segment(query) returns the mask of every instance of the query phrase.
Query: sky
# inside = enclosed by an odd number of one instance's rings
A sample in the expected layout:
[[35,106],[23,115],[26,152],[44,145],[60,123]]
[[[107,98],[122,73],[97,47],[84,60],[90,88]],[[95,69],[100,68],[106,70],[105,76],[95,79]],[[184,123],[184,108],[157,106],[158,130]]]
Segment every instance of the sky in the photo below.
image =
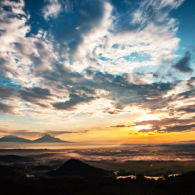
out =
[[0,0],[0,136],[13,135],[33,139],[47,133],[65,140],[86,143],[171,143],[195,140],[195,87],[195,22],[195,0],[72,0]]

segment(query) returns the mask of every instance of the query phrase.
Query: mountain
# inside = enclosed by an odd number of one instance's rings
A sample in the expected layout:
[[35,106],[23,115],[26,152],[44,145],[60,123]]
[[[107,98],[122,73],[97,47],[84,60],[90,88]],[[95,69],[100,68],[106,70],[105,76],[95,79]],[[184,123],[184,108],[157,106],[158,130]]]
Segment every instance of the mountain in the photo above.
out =
[[25,143],[29,143],[33,142],[30,140],[15,136],[9,135],[7,136],[3,136],[5,137],[0,138],[0,142],[21,142]]
[[58,138],[53,137],[48,134],[45,134],[45,135],[37,139],[32,141],[30,140],[15,136],[11,135],[5,136],[1,138],[0,137],[0,142],[13,142],[28,143],[70,143],[67,141],[65,141]]
[[46,134],[40,138],[37,139],[32,142],[35,143],[69,143],[66,141],[62,140],[58,138],[52,137],[51,135],[47,134]]
[[86,177],[104,177],[113,176],[113,174],[111,171],[107,171],[102,169],[91,166],[79,160],[73,159],[71,159],[66,162],[60,167],[54,171],[48,173],[51,175],[56,176],[69,176]]

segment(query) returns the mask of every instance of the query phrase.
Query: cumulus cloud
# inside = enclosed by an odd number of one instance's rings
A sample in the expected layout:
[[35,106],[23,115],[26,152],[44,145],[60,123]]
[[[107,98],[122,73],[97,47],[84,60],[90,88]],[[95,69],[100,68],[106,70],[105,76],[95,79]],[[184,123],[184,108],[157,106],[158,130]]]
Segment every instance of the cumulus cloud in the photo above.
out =
[[[25,36],[29,32],[30,28],[26,23],[28,16],[23,10],[24,2],[23,0],[16,2],[3,0],[5,1],[1,1],[0,6],[1,6],[0,19],[1,32],[0,40],[1,44],[0,61],[1,72],[2,76],[12,77],[18,75],[24,71],[19,72],[20,69],[16,61],[17,57],[19,57],[17,53],[15,53],[14,47],[14,43],[17,42],[23,41]],[[10,8],[8,9],[5,8]]]

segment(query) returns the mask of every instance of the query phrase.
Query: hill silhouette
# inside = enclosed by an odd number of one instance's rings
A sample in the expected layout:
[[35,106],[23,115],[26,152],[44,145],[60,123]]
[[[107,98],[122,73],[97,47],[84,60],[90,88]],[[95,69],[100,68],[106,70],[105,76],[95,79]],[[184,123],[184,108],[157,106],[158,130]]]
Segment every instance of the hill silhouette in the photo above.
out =
[[104,177],[111,176],[114,174],[110,171],[107,171],[102,169],[91,166],[79,160],[73,159],[71,159],[66,162],[60,167],[54,171],[48,173],[51,175],[56,176],[70,176],[87,177]]

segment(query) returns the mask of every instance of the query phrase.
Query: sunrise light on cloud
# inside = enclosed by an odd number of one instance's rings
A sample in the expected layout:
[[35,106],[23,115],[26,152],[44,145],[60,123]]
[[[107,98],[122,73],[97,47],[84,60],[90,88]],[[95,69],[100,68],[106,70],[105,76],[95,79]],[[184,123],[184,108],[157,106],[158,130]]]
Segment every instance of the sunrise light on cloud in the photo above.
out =
[[0,168],[1,194],[40,195],[85,195],[92,194],[109,195],[138,195],[148,194],[152,195],[195,194],[195,37],[195,0],[0,0]]
[[[120,143],[129,141],[139,143],[146,142],[176,142],[191,139],[194,134],[194,86],[195,82],[194,67],[195,62],[194,29],[193,1],[189,0],[150,0],[128,1],[101,0],[87,1],[56,0],[52,1],[2,0],[0,4],[0,71],[0,135],[18,135],[31,139],[36,138],[46,133],[71,141],[83,142]],[[161,141],[160,137],[166,137]]]

